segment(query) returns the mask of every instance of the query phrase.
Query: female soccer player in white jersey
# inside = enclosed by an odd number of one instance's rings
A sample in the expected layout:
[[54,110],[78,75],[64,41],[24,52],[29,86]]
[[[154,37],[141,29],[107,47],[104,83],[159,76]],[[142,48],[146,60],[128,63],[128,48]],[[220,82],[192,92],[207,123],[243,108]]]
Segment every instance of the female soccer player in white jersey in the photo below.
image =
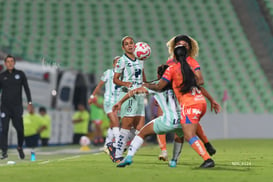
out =
[[[89,104],[91,104],[95,101],[96,97],[96,94],[99,93],[103,85],[105,84],[104,103],[104,110],[110,120],[110,127],[107,132],[107,136],[105,142],[105,146],[114,139],[115,139],[116,142],[119,135],[119,119],[117,113],[112,112],[112,108],[113,106],[118,100],[120,92],[120,87],[114,84],[113,82],[114,72],[114,68],[120,56],[116,56],[113,60],[113,68],[111,69],[107,69],[103,74],[100,80],[100,81],[93,92],[88,101]],[[105,148],[105,152],[109,152],[107,148]],[[114,146],[116,146],[115,143]]]
[[[117,85],[121,86],[120,98],[122,98],[128,91],[142,86],[143,81],[146,81],[144,71],[144,67],[143,62],[137,59],[134,54],[135,47],[135,43],[132,37],[127,36],[122,39],[122,48],[124,52],[123,56],[119,59],[115,68],[115,72],[113,82]],[[130,133],[130,130],[133,126],[136,130],[140,130],[143,126],[145,122],[144,99],[144,95],[139,95],[134,97],[127,100],[122,106],[120,114],[121,118],[121,126],[119,138],[118,140],[117,147],[108,146],[111,158],[113,162],[118,162],[122,159],[122,155],[126,144],[129,139],[128,137]]]
[[[124,102],[128,99],[138,94],[153,94],[155,98],[163,112],[162,116],[158,117],[147,124],[142,128],[137,136],[133,140],[129,148],[127,156],[116,166],[118,167],[124,167],[132,163],[132,159],[136,152],[142,145],[145,137],[152,134],[163,134],[171,132],[175,132],[178,137],[175,138],[173,153],[173,157],[170,163],[170,167],[176,167],[176,163],[179,156],[181,152],[182,146],[184,141],[182,128],[180,122],[180,111],[181,109],[173,91],[170,84],[170,87],[166,88],[163,92],[156,92],[146,88],[142,87],[129,91],[118,103],[113,106],[113,111],[119,110]],[[164,72],[168,67],[168,65],[162,65],[158,67],[158,78],[161,78]]]

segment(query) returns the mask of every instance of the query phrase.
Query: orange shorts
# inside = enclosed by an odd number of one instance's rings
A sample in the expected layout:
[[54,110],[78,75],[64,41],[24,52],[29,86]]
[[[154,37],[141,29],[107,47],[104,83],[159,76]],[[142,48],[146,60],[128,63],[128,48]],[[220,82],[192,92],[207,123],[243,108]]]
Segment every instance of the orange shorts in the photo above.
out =
[[184,107],[181,106],[181,118],[180,123],[183,124],[195,124],[199,122],[202,117],[206,112],[207,104],[205,103],[198,103],[200,104],[196,104]]

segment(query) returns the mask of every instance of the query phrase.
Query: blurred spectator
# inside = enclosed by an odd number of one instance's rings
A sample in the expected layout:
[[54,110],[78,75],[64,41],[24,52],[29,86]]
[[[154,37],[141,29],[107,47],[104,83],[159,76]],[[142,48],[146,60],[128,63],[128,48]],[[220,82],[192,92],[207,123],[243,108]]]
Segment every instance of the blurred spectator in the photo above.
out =
[[23,116],[24,128],[24,135],[25,143],[26,147],[33,148],[37,147],[38,146],[39,136],[42,131],[46,129],[46,127],[43,122],[42,118],[37,114],[35,113],[35,109],[32,107],[28,109],[28,113]]
[[104,120],[105,115],[103,107],[103,97],[100,95],[96,95],[98,96],[94,98],[94,102],[93,100],[92,103],[90,107],[91,117],[91,121],[95,126],[94,137],[93,144],[96,145],[103,144],[104,142],[102,128],[103,118]]
[[78,109],[74,114],[72,120],[73,125],[74,123],[74,131],[73,140],[73,144],[79,144],[80,139],[82,136],[86,136],[88,132],[89,117],[89,113],[88,112],[83,104],[78,104],[77,109]]
[[49,115],[48,115],[45,107],[40,107],[39,109],[39,113],[43,121],[43,123],[46,128],[40,133],[40,137],[42,146],[48,146],[48,142],[50,138],[51,134],[51,119]]

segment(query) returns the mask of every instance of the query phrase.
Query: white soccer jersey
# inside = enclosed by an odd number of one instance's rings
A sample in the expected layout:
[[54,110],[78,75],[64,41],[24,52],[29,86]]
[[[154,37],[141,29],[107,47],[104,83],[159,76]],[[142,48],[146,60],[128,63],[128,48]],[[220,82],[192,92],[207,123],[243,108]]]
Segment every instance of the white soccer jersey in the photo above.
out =
[[118,101],[120,89],[120,86],[118,86],[113,83],[114,73],[114,69],[109,69],[105,71],[101,77],[101,79],[104,83],[105,81],[105,89],[104,98],[104,102],[114,103],[114,104]]
[[170,126],[171,125],[175,125],[175,127],[179,127],[177,126],[180,125],[180,115],[181,109],[173,90],[172,89],[166,90],[162,92],[158,92],[145,88],[148,90],[149,94],[153,94],[155,98],[163,112],[163,117],[165,118],[164,120],[166,121],[166,125]]
[[115,68],[115,72],[120,73],[122,73],[121,77],[121,81],[127,82],[131,82],[133,84],[131,88],[129,89],[132,89],[137,88],[141,86],[143,81],[143,72],[142,74],[143,68],[144,66],[142,61],[138,60],[139,59],[131,60],[125,53],[118,61],[116,66]]

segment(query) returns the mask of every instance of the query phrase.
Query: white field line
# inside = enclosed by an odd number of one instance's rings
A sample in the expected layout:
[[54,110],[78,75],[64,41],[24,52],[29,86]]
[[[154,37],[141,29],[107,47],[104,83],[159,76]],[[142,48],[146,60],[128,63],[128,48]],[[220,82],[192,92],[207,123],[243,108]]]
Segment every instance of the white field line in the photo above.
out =
[[[76,156],[72,156],[59,159],[53,160],[48,160],[40,161],[38,162],[37,160],[37,164],[42,165],[43,165],[54,162],[69,160],[75,159],[81,157],[81,155],[74,155]],[[101,151],[103,150],[98,149],[98,150],[91,153],[89,154],[94,155],[98,155],[105,154]],[[17,164],[10,164],[4,163],[0,163],[0,167],[2,167],[15,165]],[[53,154],[56,152],[51,152],[49,153]]]
[[41,165],[46,164],[51,162],[53,161],[47,160],[45,161],[37,163]]
[[76,155],[76,156],[67,157],[56,160],[58,161],[63,161],[77,158],[82,157],[80,155]]
[[74,159],[81,157],[80,155],[76,155],[76,156],[67,157],[55,160],[48,160],[37,163],[41,165],[42,165],[57,161],[58,163],[58,161],[62,161]]

